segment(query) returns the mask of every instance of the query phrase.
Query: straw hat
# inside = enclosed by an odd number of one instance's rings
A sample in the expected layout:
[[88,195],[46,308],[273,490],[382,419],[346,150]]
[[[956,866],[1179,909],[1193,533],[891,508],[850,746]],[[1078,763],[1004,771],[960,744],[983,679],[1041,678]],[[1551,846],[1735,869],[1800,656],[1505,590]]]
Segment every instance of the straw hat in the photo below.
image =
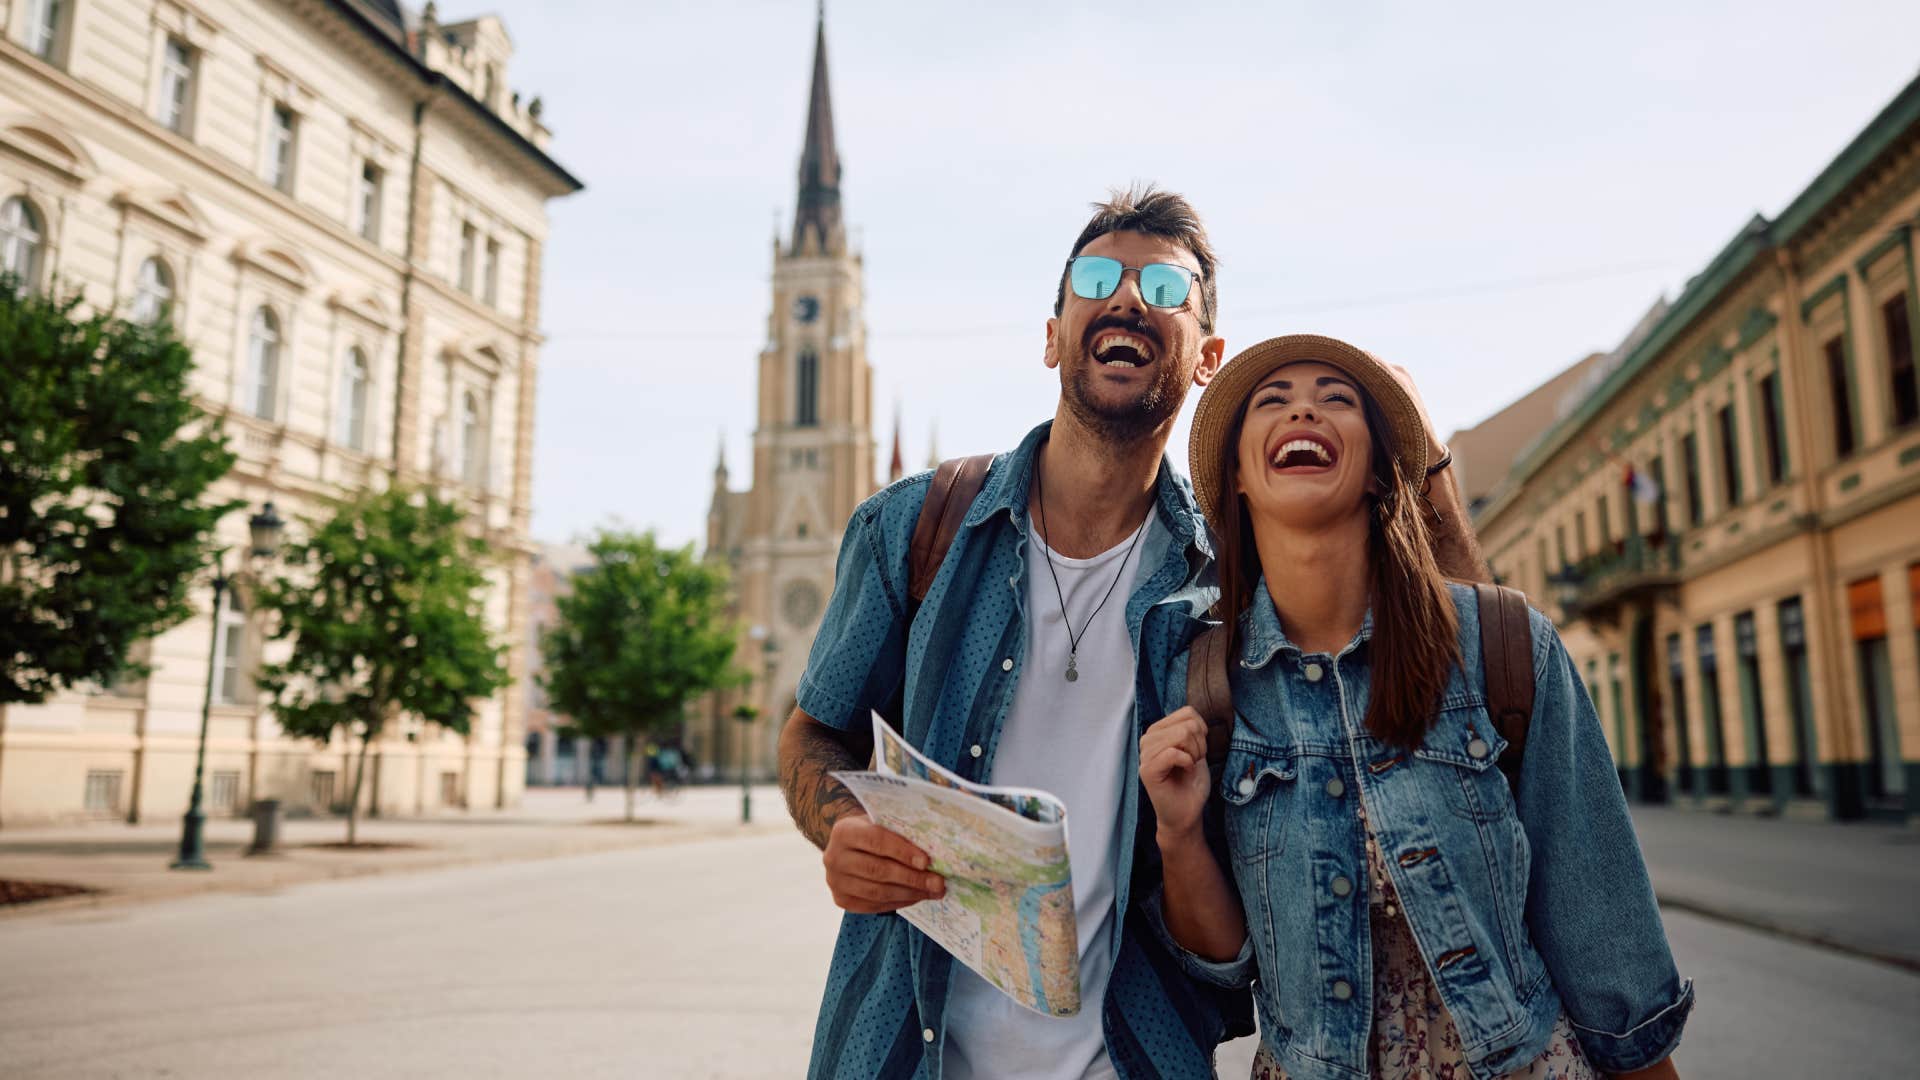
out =
[[1404,475],[1417,480],[1424,476],[1428,461],[1428,437],[1417,405],[1392,372],[1378,358],[1345,342],[1321,335],[1297,334],[1272,338],[1247,348],[1223,365],[1201,396],[1191,430],[1189,465],[1191,479],[1202,510],[1211,519],[1218,521],[1222,498],[1226,496],[1222,447],[1248,398],[1266,376],[1286,364],[1310,361],[1321,362],[1345,372],[1371,398],[1388,423],[1387,441],[1395,452]]

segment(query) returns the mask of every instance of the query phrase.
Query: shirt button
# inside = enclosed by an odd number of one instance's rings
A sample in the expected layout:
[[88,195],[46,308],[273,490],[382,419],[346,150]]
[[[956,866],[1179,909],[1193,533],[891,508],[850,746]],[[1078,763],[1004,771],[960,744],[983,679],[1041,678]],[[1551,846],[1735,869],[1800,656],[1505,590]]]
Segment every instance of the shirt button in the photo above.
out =
[[1003,671],[1011,671],[1014,666],[1014,662],[1012,658],[1004,658],[1001,666]]
[[1318,663],[1310,663],[1305,666],[1304,671],[1305,676],[1309,682],[1316,682],[1320,681],[1324,673],[1322,665]]
[[1238,790],[1240,794],[1244,796],[1253,794],[1256,788],[1256,781],[1251,778],[1243,778],[1238,785]]
[[1476,737],[1469,742],[1467,749],[1469,756],[1477,760],[1485,758],[1489,752],[1489,746],[1483,739]]
[[1332,996],[1338,1001],[1347,1001],[1353,996],[1353,990],[1352,985],[1345,980],[1337,980],[1331,987]]
[[1325,789],[1326,794],[1333,798],[1341,798],[1344,794],[1345,786],[1343,781],[1340,777],[1335,777],[1330,779],[1326,782]]
[[1337,897],[1346,897],[1352,892],[1352,882],[1346,876],[1342,875],[1334,878],[1331,883],[1332,892]]
[[922,1033],[923,1041],[931,1044],[935,1038],[935,1031],[931,1028],[925,1028]]
[[973,758],[981,758],[984,749],[978,744],[973,744],[968,751]]

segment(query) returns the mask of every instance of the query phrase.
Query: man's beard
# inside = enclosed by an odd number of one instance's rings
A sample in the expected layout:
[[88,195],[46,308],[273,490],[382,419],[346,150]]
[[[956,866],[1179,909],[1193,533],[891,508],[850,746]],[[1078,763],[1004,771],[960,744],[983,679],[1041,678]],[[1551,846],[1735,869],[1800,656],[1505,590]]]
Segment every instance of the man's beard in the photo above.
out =
[[[1069,410],[1077,421],[1105,442],[1120,444],[1132,443],[1155,431],[1177,414],[1185,396],[1177,376],[1177,369],[1159,337],[1143,321],[1110,316],[1096,320],[1088,328],[1078,349],[1062,363],[1062,391]],[[1102,366],[1092,354],[1090,343],[1095,334],[1107,329],[1118,329],[1152,341],[1156,355],[1150,367],[1153,376],[1131,401],[1100,402],[1092,381],[1100,377]]]

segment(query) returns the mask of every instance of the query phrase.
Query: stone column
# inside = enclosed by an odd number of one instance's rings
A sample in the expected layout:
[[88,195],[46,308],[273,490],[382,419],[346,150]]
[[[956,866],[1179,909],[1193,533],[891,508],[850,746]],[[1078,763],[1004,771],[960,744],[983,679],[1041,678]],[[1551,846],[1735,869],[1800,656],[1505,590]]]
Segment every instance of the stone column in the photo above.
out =
[[1746,796],[1748,790],[1742,767],[1749,763],[1749,752],[1739,702],[1738,660],[1732,612],[1717,614],[1711,620],[1715,640],[1717,664],[1717,681],[1711,691],[1719,696],[1716,705],[1722,749],[1722,757],[1729,795],[1736,803]]

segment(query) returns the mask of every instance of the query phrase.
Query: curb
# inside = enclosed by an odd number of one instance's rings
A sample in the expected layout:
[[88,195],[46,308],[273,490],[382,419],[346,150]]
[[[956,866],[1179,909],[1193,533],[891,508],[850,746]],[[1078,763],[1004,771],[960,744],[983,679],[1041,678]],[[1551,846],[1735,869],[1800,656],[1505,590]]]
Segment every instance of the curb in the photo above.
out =
[[1824,932],[1811,930],[1761,916],[1731,911],[1726,908],[1656,891],[1656,900],[1661,908],[1680,911],[1723,924],[1738,927],[1891,967],[1913,974],[1920,974],[1920,957],[1878,950],[1855,944]]

